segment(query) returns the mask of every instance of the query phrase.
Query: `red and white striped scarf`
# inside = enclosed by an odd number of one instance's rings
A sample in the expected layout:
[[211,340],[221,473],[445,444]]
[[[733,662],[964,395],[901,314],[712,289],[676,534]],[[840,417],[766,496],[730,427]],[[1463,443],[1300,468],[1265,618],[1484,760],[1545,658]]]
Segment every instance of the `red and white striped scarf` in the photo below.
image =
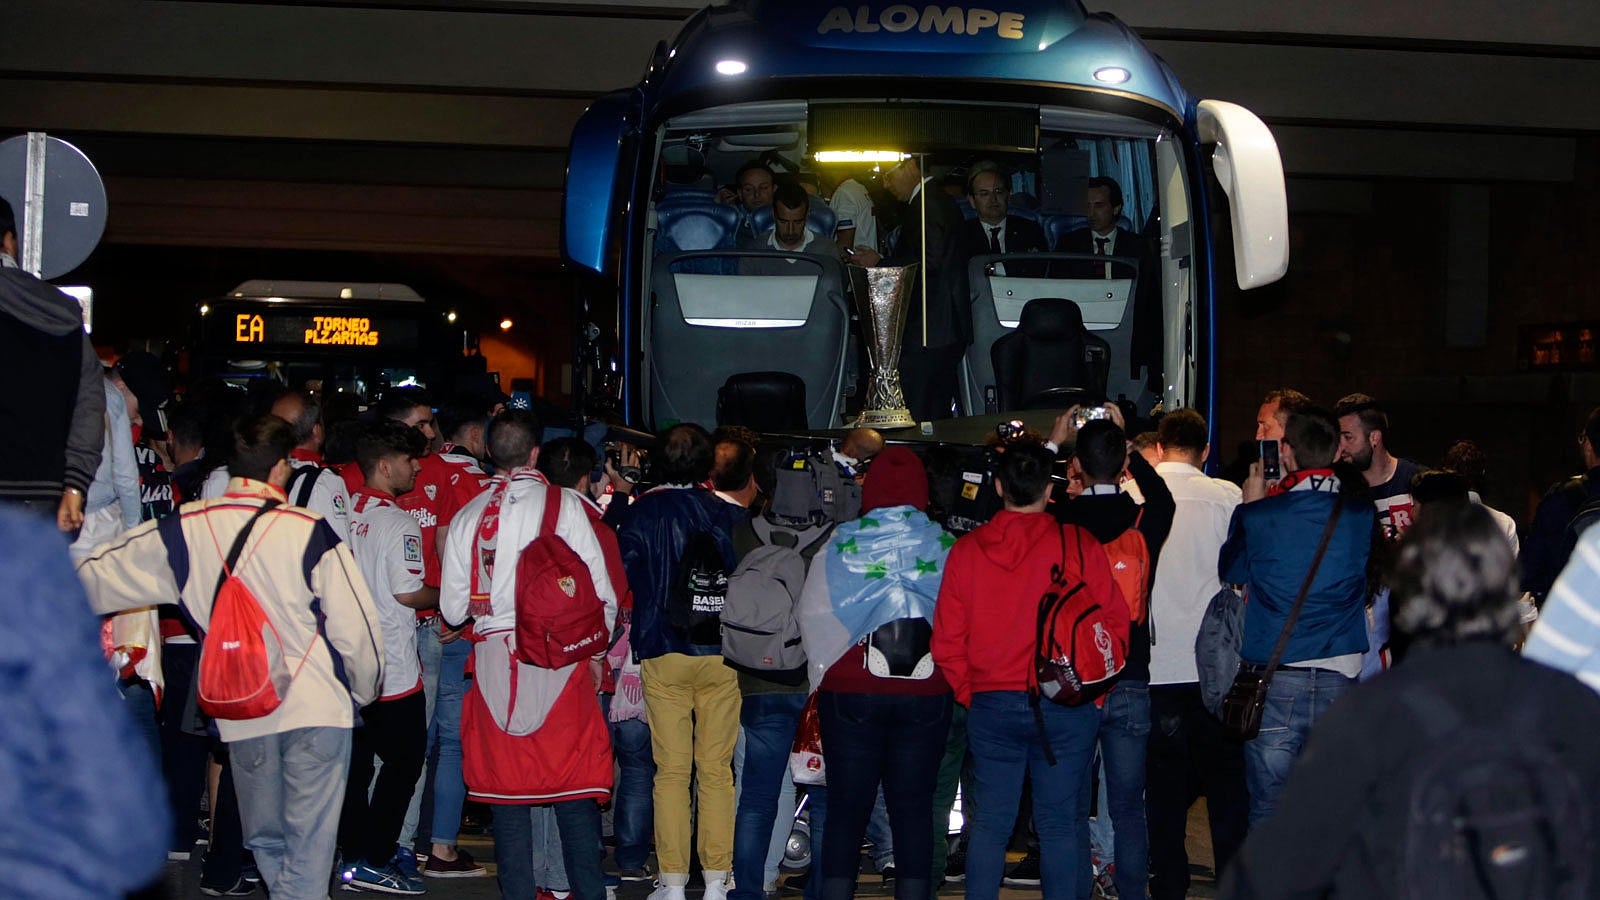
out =
[[549,484],[543,475],[532,468],[513,469],[509,474],[496,475],[489,484],[489,499],[478,521],[474,540],[468,609],[469,615],[475,618],[488,617],[492,611],[491,598],[501,506],[507,490],[513,482],[533,481],[543,485]]

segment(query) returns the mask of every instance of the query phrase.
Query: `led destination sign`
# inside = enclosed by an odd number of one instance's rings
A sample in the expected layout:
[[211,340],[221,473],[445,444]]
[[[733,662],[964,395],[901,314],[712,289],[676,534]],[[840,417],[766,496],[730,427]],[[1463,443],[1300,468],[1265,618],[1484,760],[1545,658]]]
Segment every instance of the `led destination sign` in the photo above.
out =
[[418,346],[418,328],[416,320],[386,316],[356,316],[321,314],[257,312],[238,312],[225,319],[228,328],[223,341],[235,346],[314,349],[377,348],[411,350]]

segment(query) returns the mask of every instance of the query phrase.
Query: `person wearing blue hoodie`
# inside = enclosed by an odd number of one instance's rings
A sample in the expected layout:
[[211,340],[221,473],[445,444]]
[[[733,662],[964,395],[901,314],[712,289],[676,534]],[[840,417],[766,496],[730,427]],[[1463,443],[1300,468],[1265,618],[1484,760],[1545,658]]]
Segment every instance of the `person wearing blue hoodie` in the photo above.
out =
[[[680,424],[662,432],[652,458],[662,484],[639,497],[629,508],[617,534],[627,580],[634,593],[632,644],[639,661],[656,774],[653,795],[659,886],[650,900],[684,900],[690,867],[690,844],[695,832],[693,817],[698,816],[699,853],[706,885],[705,900],[725,900],[732,863],[735,813],[732,761],[738,733],[741,698],[735,670],[723,664],[716,613],[734,565],[733,530],[749,514],[745,508],[723,500],[704,486],[714,463],[713,445],[707,432],[698,425]],[[691,775],[699,786],[695,805],[690,802]]]
[[828,796],[827,820],[821,851],[824,900],[845,900],[854,895],[861,842],[882,783],[895,850],[895,900],[929,900],[934,888],[932,848],[935,786],[952,715],[953,692],[931,654],[932,621],[947,556],[956,539],[927,517],[928,481],[922,462],[906,447],[889,447],[876,456],[863,484],[861,518],[841,524],[811,567],[798,606],[798,618],[819,716]]

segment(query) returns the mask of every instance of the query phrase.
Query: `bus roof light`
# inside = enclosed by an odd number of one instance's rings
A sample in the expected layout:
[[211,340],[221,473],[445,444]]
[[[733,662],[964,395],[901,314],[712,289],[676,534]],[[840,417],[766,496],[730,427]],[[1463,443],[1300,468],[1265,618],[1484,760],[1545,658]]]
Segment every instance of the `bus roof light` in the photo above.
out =
[[893,162],[897,163],[909,157],[907,153],[891,150],[835,150],[833,151],[819,151],[814,154],[815,161],[819,163],[834,163]]
[[748,70],[748,66],[744,61],[735,59],[724,59],[718,61],[715,66],[716,71],[720,74],[726,76],[736,76],[744,74]]
[[1119,85],[1128,81],[1131,76],[1127,69],[1115,66],[1109,66],[1098,69],[1093,72],[1094,79],[1104,84]]

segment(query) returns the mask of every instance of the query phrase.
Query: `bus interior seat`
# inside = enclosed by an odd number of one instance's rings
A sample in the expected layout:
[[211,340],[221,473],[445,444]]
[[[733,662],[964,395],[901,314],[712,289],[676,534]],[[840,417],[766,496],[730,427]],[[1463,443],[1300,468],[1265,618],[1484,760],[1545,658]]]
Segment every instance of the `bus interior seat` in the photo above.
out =
[[1106,379],[1109,373],[1109,344],[1086,331],[1079,306],[1069,299],[1040,297],[1029,301],[1023,309],[1018,328],[994,342],[991,352],[999,410],[1006,411],[1033,408],[1042,398],[1047,406],[1057,405],[1062,399],[1049,393],[1074,388],[1089,403],[1104,403]]
[[[708,424],[716,421],[719,392],[734,376],[778,370],[794,375],[805,385],[804,424],[815,429],[837,427],[849,336],[849,307],[845,299],[842,264],[830,255],[733,250],[684,252],[658,257],[651,275],[652,298],[647,337],[651,419],[658,428],[674,421]],[[736,271],[741,258],[793,259],[794,274],[774,275],[720,274]]]
[[1059,247],[1062,239],[1069,233],[1087,227],[1087,217],[1079,215],[1055,214],[1042,217],[1042,221],[1046,234],[1049,247],[1053,250]]
[[[994,273],[995,264],[1010,258],[1006,255],[985,254],[973,257],[968,270],[971,293],[972,343],[967,347],[961,362],[959,397],[962,410],[968,415],[1002,412],[991,351],[996,343],[1019,326],[1025,308],[1037,298],[1068,298],[1076,304],[1079,318],[1093,339],[1088,342],[1089,353],[1107,355],[1100,371],[1107,371],[1110,358],[1125,361],[1130,358],[1134,305],[1131,301],[1137,287],[1138,267],[1135,260],[1113,256],[1118,279],[1012,276]],[[1058,270],[1086,260],[1082,254],[1050,253],[1025,255],[1028,265]],[[1106,374],[1100,383],[1109,396],[1134,389],[1119,379],[1114,386]]]
[[[807,228],[828,239],[832,239],[836,233],[837,215],[827,206],[820,203],[812,203],[809,208],[807,219]],[[751,224],[755,234],[759,236],[764,235],[773,228],[773,208],[769,206],[755,210],[750,214]]]
[[1033,214],[1032,218],[1037,219],[1040,203],[1038,198],[1032,193],[1019,191],[1011,193],[1008,198],[1007,207],[1009,214],[1016,214],[1020,211],[1025,211]]
[[[1050,248],[1054,250],[1059,249],[1062,239],[1068,234],[1088,227],[1087,217],[1082,215],[1056,214],[1043,216],[1042,221]],[[1132,222],[1125,216],[1119,216],[1117,223],[1118,227],[1132,232]]]
[[657,236],[655,246],[657,256],[684,251],[727,249],[735,245],[739,220],[739,213],[734,207],[716,204],[710,197],[685,192],[669,195],[657,204]]
[[957,207],[965,219],[969,220],[977,218],[976,209],[971,203],[966,194],[955,198]]
[[1007,211],[1007,215],[1027,220],[1036,223],[1041,223],[1041,216],[1037,210],[1025,207],[1008,207]]
[[804,380],[790,372],[765,371],[741,373],[730,376],[718,392],[716,425],[740,425],[762,432],[805,431],[808,427],[806,412],[806,392]]

